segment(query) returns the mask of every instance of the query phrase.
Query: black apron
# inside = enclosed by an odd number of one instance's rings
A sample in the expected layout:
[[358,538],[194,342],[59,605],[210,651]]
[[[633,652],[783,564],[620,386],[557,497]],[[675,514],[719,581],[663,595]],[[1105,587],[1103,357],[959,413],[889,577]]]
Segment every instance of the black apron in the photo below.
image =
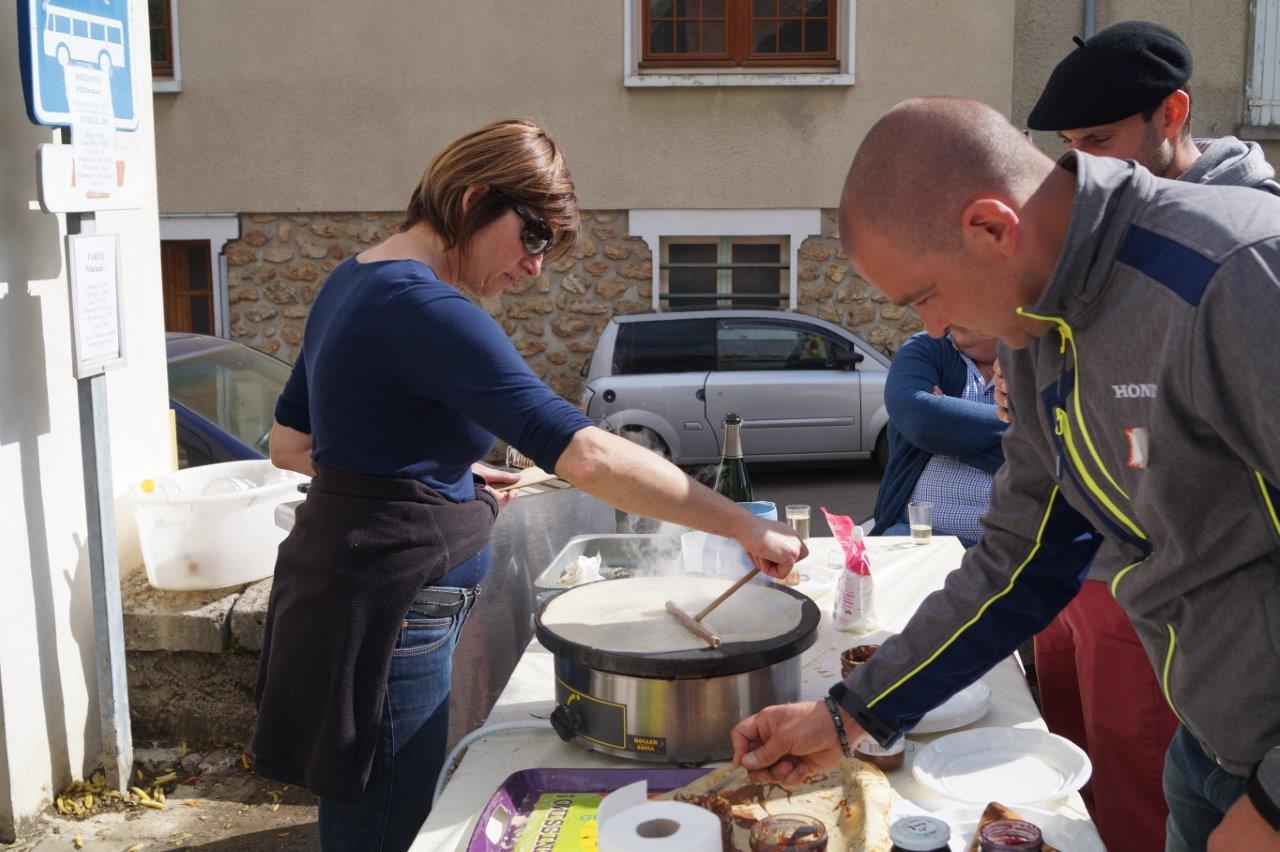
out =
[[476,555],[487,544],[498,506],[489,493],[478,487],[476,501],[454,504],[418,480],[348,474],[318,467],[307,498],[297,510],[295,526],[280,546],[269,603],[257,688],[258,719],[252,745],[255,772],[272,780],[305,787],[322,798],[340,803],[359,800],[368,779],[377,742],[393,646],[415,594],[450,568]]

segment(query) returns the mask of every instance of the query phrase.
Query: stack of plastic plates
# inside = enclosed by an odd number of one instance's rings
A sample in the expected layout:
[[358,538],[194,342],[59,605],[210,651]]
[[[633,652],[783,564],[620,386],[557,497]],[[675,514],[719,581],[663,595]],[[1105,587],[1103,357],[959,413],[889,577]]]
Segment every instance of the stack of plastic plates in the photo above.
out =
[[942,795],[959,801],[984,805],[994,800],[1010,806],[1053,802],[1069,795],[1084,785],[1091,775],[1091,764],[1086,754],[1068,740],[1039,729],[1005,728],[978,728],[941,737],[926,745],[917,753],[912,772],[920,783]]

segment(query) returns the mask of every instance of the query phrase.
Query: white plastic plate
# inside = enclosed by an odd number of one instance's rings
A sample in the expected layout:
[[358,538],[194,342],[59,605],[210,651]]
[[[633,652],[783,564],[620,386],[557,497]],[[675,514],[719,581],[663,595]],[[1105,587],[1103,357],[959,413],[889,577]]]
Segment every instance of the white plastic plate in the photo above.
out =
[[1091,764],[1086,754],[1067,739],[1036,729],[988,727],[959,732],[938,738],[918,751],[912,772],[920,783],[942,795],[959,801],[985,805],[992,801],[999,801],[1011,807],[1057,800],[1081,788],[1091,776]]
[[992,691],[981,681],[977,681],[953,696],[948,701],[926,714],[910,733],[919,734],[942,732],[965,726],[982,718],[988,710]]
[[[1038,826],[1046,843],[1066,852],[1107,852],[1094,826],[1086,820],[1073,818],[1037,808],[1023,806],[1015,809],[1020,816]],[[977,829],[985,804],[949,809],[939,812],[934,816],[948,823],[952,832],[949,848],[954,852],[964,852]]]

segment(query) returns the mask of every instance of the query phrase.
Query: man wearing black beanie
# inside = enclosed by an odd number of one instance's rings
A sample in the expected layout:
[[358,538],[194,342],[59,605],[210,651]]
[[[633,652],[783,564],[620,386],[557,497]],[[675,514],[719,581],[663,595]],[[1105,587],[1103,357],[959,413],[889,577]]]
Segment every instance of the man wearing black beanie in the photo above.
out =
[[[1035,658],[1044,716],[1051,731],[1070,738],[1089,753],[1094,765],[1091,783],[1082,793],[1108,848],[1156,852],[1165,849],[1166,791],[1162,791],[1165,757],[1178,726],[1130,620],[1111,595],[1106,582],[1115,569],[1100,556],[1079,594],[1036,639]],[[1280,187],[1258,144],[1229,137],[1197,141],[1191,137],[1189,80],[1193,64],[1189,48],[1176,33],[1155,23],[1130,21],[1109,26],[1087,41],[1075,39],[1077,47],[1056,66],[1028,119],[1030,129],[1056,132],[1068,148],[1094,155],[1134,160],[1157,176],[1191,182],[1254,187],[1280,195]],[[1169,826],[1175,835],[1182,833],[1177,825]]]
[[1258,144],[1231,138],[1193,140],[1190,121],[1191,101],[1189,82],[1193,68],[1192,56],[1185,42],[1172,30],[1151,22],[1127,21],[1108,27],[1087,41],[1076,38],[1076,48],[1056,66],[1026,122],[1031,130],[1056,132],[1067,147],[1095,155],[1135,160],[1157,176],[1199,183],[1255,187],[1280,195],[1280,187]]

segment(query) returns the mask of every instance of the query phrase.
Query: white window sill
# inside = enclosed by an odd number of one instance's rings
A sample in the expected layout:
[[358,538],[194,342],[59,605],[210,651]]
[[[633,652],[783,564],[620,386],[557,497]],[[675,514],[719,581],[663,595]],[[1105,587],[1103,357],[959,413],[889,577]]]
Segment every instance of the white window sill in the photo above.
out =
[[153,78],[153,93],[178,93],[182,92],[182,83],[180,79],[176,78]]
[[855,76],[851,73],[770,73],[748,74],[682,73],[627,74],[624,83],[627,88],[673,87],[786,86],[792,87],[819,86],[853,86]]
[[1257,141],[1269,141],[1280,140],[1280,126],[1272,125],[1261,125],[1243,124],[1238,126],[1236,134],[1239,138]]

